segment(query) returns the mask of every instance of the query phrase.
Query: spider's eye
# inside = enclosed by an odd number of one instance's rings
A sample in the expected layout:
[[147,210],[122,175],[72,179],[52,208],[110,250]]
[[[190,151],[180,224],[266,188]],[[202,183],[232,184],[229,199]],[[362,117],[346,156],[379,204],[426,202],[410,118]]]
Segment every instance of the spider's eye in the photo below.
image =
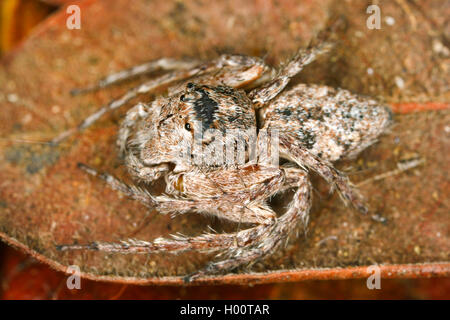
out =
[[185,100],[185,95],[184,94],[180,96],[180,101],[184,102]]
[[190,123],[186,123],[185,125],[185,129],[189,131],[191,131],[191,127]]

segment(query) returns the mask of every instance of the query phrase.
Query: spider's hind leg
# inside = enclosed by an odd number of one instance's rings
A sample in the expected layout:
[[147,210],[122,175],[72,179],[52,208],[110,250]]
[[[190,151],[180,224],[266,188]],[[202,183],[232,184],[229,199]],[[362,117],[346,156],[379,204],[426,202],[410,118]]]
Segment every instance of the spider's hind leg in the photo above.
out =
[[[274,212],[266,206],[255,203],[249,205],[246,209],[259,216],[255,218],[244,219],[243,222],[252,223],[259,221],[257,225],[251,228],[232,233],[206,233],[202,235],[194,237],[188,237],[177,235],[171,239],[159,238],[153,241],[146,241],[131,239],[115,242],[93,242],[89,244],[81,245],[77,244],[63,245],[58,245],[57,249],[62,251],[73,250],[96,250],[108,252],[131,253],[152,253],[166,251],[174,253],[189,250],[210,251],[225,250],[238,250],[252,245],[261,239],[269,231],[276,220],[276,216]],[[113,189],[119,191],[132,198],[139,201],[150,208],[155,208],[163,214],[178,212],[186,212],[192,210],[203,212],[211,210],[218,201],[214,199],[195,200],[172,198],[165,196],[154,197],[149,193],[142,189],[128,185],[109,174],[105,173],[100,173],[94,169],[83,164],[78,164],[84,171],[103,180]]]
[[228,252],[229,258],[224,260],[211,263],[204,269],[189,275],[184,278],[185,282],[189,282],[201,276],[223,273],[234,269],[242,265],[247,265],[267,256],[287,240],[297,228],[299,222],[307,223],[310,207],[311,209],[311,186],[306,172],[303,171],[291,172],[296,175],[295,183],[293,183],[297,188],[292,200],[289,204],[287,211],[272,225],[263,230],[264,233],[259,237],[258,241],[255,241],[250,245],[244,248],[239,248],[239,251],[232,247]]
[[129,239],[116,242],[93,242],[89,244],[81,245],[77,244],[65,245],[58,245],[57,249],[61,251],[74,250],[94,250],[107,252],[130,253],[155,253],[164,251],[174,253],[190,250],[196,250],[205,252],[223,250],[236,250],[242,247],[245,247],[257,240],[265,233],[269,226],[265,225],[259,225],[255,227],[233,233],[205,233],[199,236],[191,237],[180,235],[172,235],[172,239],[162,238],[158,238],[152,241],[146,241],[134,239]]
[[299,49],[293,58],[280,69],[278,73],[273,79],[262,86],[251,91],[249,95],[254,105],[255,109],[260,109],[273,99],[287,86],[291,79],[303,70],[305,66],[313,62],[320,56],[330,51],[335,46],[335,40],[332,39],[332,35],[343,25],[343,20],[339,19],[335,19],[330,21],[328,26],[309,42],[308,47]]
[[256,109],[259,109],[263,107],[270,101],[276,97],[288,84],[293,77],[299,73],[307,65],[314,61],[319,56],[329,51],[332,46],[332,43],[324,42],[316,47],[309,47],[306,49],[299,50],[295,56],[282,68],[274,79],[260,87],[257,88],[251,91],[249,95]]
[[344,202],[348,202],[357,210],[364,214],[368,213],[368,209],[360,193],[354,188],[346,175],[336,169],[328,162],[314,155],[301,145],[294,136],[287,134],[280,135],[280,153],[300,166],[305,166],[313,170],[323,177],[324,179],[339,191]]

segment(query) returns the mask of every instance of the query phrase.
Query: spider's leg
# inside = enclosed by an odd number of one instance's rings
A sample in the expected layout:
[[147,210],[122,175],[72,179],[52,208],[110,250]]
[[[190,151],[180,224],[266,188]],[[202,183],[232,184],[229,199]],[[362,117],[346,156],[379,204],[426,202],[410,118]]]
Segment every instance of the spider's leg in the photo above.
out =
[[85,119],[76,127],[68,130],[62,133],[50,141],[51,144],[56,145],[73,134],[86,128],[93,124],[102,116],[108,112],[110,112],[124,105],[132,99],[139,95],[149,93],[159,88],[178,80],[186,79],[195,75],[203,70],[202,67],[199,67],[188,70],[174,71],[161,76],[146,82],[145,83],[131,89],[119,98],[111,101],[89,116]]
[[236,250],[250,245],[262,236],[271,225],[259,225],[255,227],[233,233],[206,233],[202,235],[194,237],[188,237],[181,235],[172,235],[172,239],[162,238],[158,238],[152,241],[147,241],[131,239],[115,242],[93,242],[89,244],[81,245],[77,244],[69,245],[58,245],[57,248],[62,251],[71,250],[96,250],[108,252],[131,253],[154,253],[163,251],[173,253],[190,250],[207,251],[216,251],[225,249],[230,250]]
[[332,48],[332,44],[328,42],[322,42],[317,46],[299,50],[295,56],[281,69],[275,78],[262,86],[255,89],[250,92],[249,96],[253,103],[256,109],[260,109],[279,94],[288,84],[292,77],[296,75],[308,64],[312,62],[320,55],[327,52]]
[[210,71],[197,75],[192,79],[187,79],[186,81],[175,84],[175,86],[167,88],[169,95],[176,94],[179,90],[183,90],[188,82],[194,82],[199,85],[220,86],[228,86],[233,88],[248,89],[256,87],[273,78],[273,69],[265,63],[263,59],[251,56],[231,54],[224,54],[210,62],[213,67]]
[[[78,167],[91,175],[99,178],[106,182],[111,189],[119,191],[132,199],[139,201],[147,207],[153,209],[157,209],[160,213],[164,214],[176,212],[186,212],[190,210],[196,209],[202,205],[209,205],[216,203],[216,199],[200,201],[200,205],[197,201],[192,200],[171,198],[167,196],[162,196],[154,197],[146,190],[133,185],[129,185],[108,173],[100,172],[93,168],[81,163],[78,163]],[[166,170],[166,163],[148,168],[156,171],[152,173],[147,174],[155,176],[160,172]]]
[[156,202],[152,196],[147,191],[134,186],[130,186],[110,174],[102,172],[97,171],[97,170],[82,163],[78,163],[78,167],[86,172],[91,175],[99,178],[103,180],[114,190],[119,191],[131,198],[140,202],[146,206],[150,208],[155,208]]
[[[111,252],[132,253],[149,253],[159,251],[164,251],[177,252],[187,250],[215,250],[245,247],[250,245],[266,232],[266,229],[273,225],[276,220],[276,214],[269,208],[260,204],[251,204],[246,208],[239,208],[235,206],[234,210],[239,211],[243,209],[249,211],[244,217],[243,222],[248,223],[258,223],[256,227],[228,234],[206,234],[196,237],[175,236],[171,239],[160,238],[153,241],[144,241],[131,239],[114,243],[95,242],[85,245],[62,245],[58,246],[58,250],[92,249]],[[221,216],[226,217],[230,208],[217,208],[217,199],[190,200],[173,198],[166,196],[153,197],[145,190],[135,187],[129,186],[111,175],[104,173],[100,173],[93,169],[85,165],[79,164],[80,168],[92,175],[97,176],[104,180],[112,188],[119,191],[151,208],[155,208],[161,213],[185,212],[192,210],[207,212],[214,208],[225,211]]]
[[262,86],[257,88],[250,92],[249,97],[251,98],[256,109],[260,109],[267,103],[278,95],[287,85],[291,79],[300,72],[301,72],[304,67],[314,61],[319,56],[327,52],[335,45],[335,41],[332,39],[332,35],[343,26],[344,22],[341,18],[336,19],[331,19],[325,29],[321,31],[318,35],[311,40],[307,48],[300,49],[292,59],[280,69],[277,75],[273,79]]
[[304,171],[298,173],[297,182],[298,187],[290,204],[285,214],[279,218],[270,228],[264,229],[265,233],[258,238],[252,245],[238,250],[231,249],[229,252],[231,257],[225,260],[211,263],[204,269],[189,275],[185,277],[185,281],[188,282],[202,276],[226,272],[243,265],[251,263],[266,256],[275,250],[281,244],[296,230],[298,222],[307,220],[311,204],[311,186],[306,173]]
[[149,107],[147,104],[139,103],[133,107],[133,108],[129,109],[125,117],[125,118],[121,124],[118,134],[117,142],[117,146],[119,147],[120,156],[124,156],[127,148],[127,144],[132,130],[138,121],[144,118],[148,115],[147,111]]
[[[214,251],[226,249],[232,257],[224,261],[211,264],[204,270],[187,277],[187,281],[198,276],[226,271],[263,257],[271,252],[289,236],[296,227],[298,221],[305,220],[308,214],[310,206],[310,185],[305,172],[301,170],[292,170],[288,173],[290,185],[298,187],[293,199],[286,213],[277,220],[273,211],[264,205],[255,203],[249,205],[248,209],[254,212],[259,212],[264,219],[255,227],[229,234],[206,234],[196,237],[175,236],[174,239],[157,239],[152,242],[142,241],[133,239],[114,243],[95,242],[87,245],[59,245],[58,250],[67,250],[86,249],[125,253],[148,253],[162,251],[177,252],[187,250]],[[217,204],[217,199],[194,200],[180,199],[165,197],[153,197],[146,191],[129,186],[108,174],[100,174],[92,168],[82,165],[84,170],[105,180],[111,187],[124,193],[133,198],[142,202],[148,206],[154,206],[163,213],[193,210],[200,211],[209,210]],[[244,215],[245,222],[256,222]],[[235,206],[234,210],[242,210]]]
[[128,169],[128,172],[135,178],[144,183],[149,184],[158,179],[164,174],[166,174],[170,168],[168,163],[162,163],[157,165],[151,166],[147,166],[136,156],[131,152],[127,154],[125,159],[125,163]]
[[231,71],[226,71],[225,69],[223,75],[215,75],[207,80],[204,84],[215,85],[226,85],[235,88],[247,88],[259,85],[273,75],[273,69],[264,62],[262,58],[243,55],[238,55],[222,54],[217,60],[217,64],[225,66],[232,67]]
[[292,164],[282,164],[284,165],[279,166],[284,170],[286,177],[284,184],[280,190],[280,192],[290,189],[298,187],[303,183],[303,179],[302,178],[305,172],[305,169],[301,168],[298,167]]
[[73,89],[71,92],[72,95],[80,94],[101,89],[125,80],[131,79],[138,76],[148,74],[160,70],[170,71],[171,70],[186,70],[191,69],[200,64],[200,61],[191,59],[184,59],[163,58],[144,63],[109,75],[92,85],[83,88]]
[[148,115],[147,111],[150,107],[142,103],[139,103],[128,111],[124,120],[121,125],[118,135],[117,144],[119,148],[120,156],[124,157],[125,164],[130,174],[139,180],[148,184],[149,183],[161,177],[165,173],[169,172],[169,165],[165,163],[154,166],[146,166],[137,155],[134,154],[131,149],[133,143],[129,139],[132,133],[132,129],[136,126],[137,122]]
[[221,200],[221,196],[202,199],[175,198],[169,195],[153,196],[146,190],[135,186],[131,186],[121,181],[110,174],[98,172],[97,170],[79,162],[78,166],[91,175],[98,177],[103,180],[114,190],[120,191],[127,196],[142,203],[149,208],[156,209],[159,213],[164,214],[184,213],[192,210],[200,213],[213,214],[232,221],[238,221],[241,212],[244,213],[243,223],[270,224],[275,220],[275,215],[265,206],[254,203],[240,206],[233,203],[227,197]]
[[119,98],[111,101],[89,116],[85,119],[76,127],[68,130],[60,134],[49,142],[54,145],[56,145],[75,133],[85,129],[95,123],[101,116],[122,106],[139,95],[146,94],[180,80],[188,79],[192,77],[210,73],[215,70],[220,70],[226,66],[231,67],[238,66],[244,69],[234,77],[233,72],[224,78],[226,84],[235,87],[244,86],[257,79],[267,71],[267,67],[261,59],[257,58],[238,55],[223,55],[218,58],[200,65],[196,65],[190,69],[173,71],[151,80],[131,89]]
[[352,187],[351,183],[346,175],[340,172],[332,166],[329,162],[318,157],[309,152],[295,137],[287,133],[285,134],[280,134],[280,155],[294,162],[300,166],[305,166],[313,170],[319,174],[329,183],[337,188],[344,201],[349,201],[352,205],[355,208],[363,214],[367,213],[368,210],[362,198],[362,197],[356,189]]
[[[205,251],[214,251],[232,248],[236,248],[244,244],[239,243],[239,240],[245,240],[251,237],[256,237],[261,229],[267,226],[260,226],[234,233],[224,234],[206,233],[200,236],[194,237],[187,237],[179,235],[172,235],[173,239],[158,238],[153,241],[146,241],[134,239],[123,240],[118,242],[94,242],[83,245],[76,244],[66,245],[58,245],[57,248],[62,251],[73,250],[95,250],[108,252],[129,253],[155,253],[165,251],[165,252],[178,253],[182,251],[192,250]],[[253,232],[247,232],[251,230]]]

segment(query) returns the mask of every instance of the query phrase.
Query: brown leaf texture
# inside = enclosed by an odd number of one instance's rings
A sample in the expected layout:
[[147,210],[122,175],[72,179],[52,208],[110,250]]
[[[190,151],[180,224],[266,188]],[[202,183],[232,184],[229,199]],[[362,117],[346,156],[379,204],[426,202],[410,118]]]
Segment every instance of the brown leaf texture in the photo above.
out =
[[[311,38],[326,22],[329,13],[342,15],[348,22],[336,49],[307,68],[295,81],[322,83],[377,97],[388,102],[399,112],[395,126],[375,144],[353,161],[338,163],[338,168],[347,171],[355,185],[372,178],[359,188],[366,197],[372,213],[365,217],[344,206],[337,195],[329,196],[327,186],[317,176],[312,178],[315,187],[313,208],[307,235],[300,234],[270,257],[234,274],[200,279],[197,283],[235,283],[289,281],[305,279],[356,278],[369,275],[366,266],[380,263],[384,277],[423,277],[449,274],[449,143],[448,48],[444,46],[449,35],[441,11],[449,9],[440,1],[409,3],[406,12],[402,1],[379,1],[383,12],[381,30],[367,30],[365,5],[360,0],[344,4],[340,1],[249,1],[211,2],[127,1],[88,0],[79,2],[82,16],[82,30],[67,30],[65,8],[46,20],[21,47],[3,60],[0,70],[0,133],[0,237],[63,272],[70,265],[79,265],[85,277],[93,279],[144,284],[182,283],[181,276],[203,267],[214,255],[189,252],[177,254],[125,255],[96,252],[58,252],[54,245],[64,243],[119,240],[131,237],[147,240],[180,232],[187,235],[200,234],[210,225],[219,232],[236,231],[237,225],[191,213],[173,218],[157,214],[109,189],[100,181],[87,176],[77,168],[77,162],[83,162],[129,181],[124,167],[116,155],[115,138],[123,110],[103,118],[98,124],[55,148],[44,143],[62,131],[76,125],[100,105],[117,96],[134,83],[130,83],[82,96],[70,97],[69,90],[90,84],[108,73],[163,56],[211,58],[225,52],[264,56],[271,65],[288,59],[299,46],[305,46]],[[399,174],[372,179],[414,159],[424,160],[421,165]],[[370,215],[385,218],[385,222],[375,222]],[[386,16],[394,19],[394,25],[385,23]],[[275,199],[281,207],[286,199]]]

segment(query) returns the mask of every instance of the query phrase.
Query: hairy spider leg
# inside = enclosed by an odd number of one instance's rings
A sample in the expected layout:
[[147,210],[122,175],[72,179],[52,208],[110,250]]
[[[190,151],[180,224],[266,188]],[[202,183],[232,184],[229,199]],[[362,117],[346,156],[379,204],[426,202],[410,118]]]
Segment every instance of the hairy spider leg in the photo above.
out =
[[359,192],[354,189],[346,175],[340,172],[331,165],[328,161],[324,160],[319,157],[312,154],[295,138],[297,137],[287,134],[280,134],[280,154],[284,157],[294,162],[300,166],[305,166],[313,170],[322,176],[327,182],[336,187],[345,202],[349,202],[355,208],[362,213],[367,214],[368,210]]
[[101,89],[126,80],[132,79],[138,76],[149,74],[161,70],[167,71],[176,70],[187,70],[193,68],[201,63],[199,60],[191,59],[162,58],[154,60],[108,75],[92,85],[82,88],[78,88],[71,90],[71,94],[74,95],[82,94]]
[[[76,127],[63,132],[49,142],[55,146],[72,135],[87,128],[96,122],[99,118],[105,114],[121,107],[131,100],[139,95],[147,94],[160,88],[175,82],[208,73],[214,70],[218,70],[225,66],[246,66],[251,67],[255,65],[261,65],[265,69],[269,69],[261,59],[240,55],[233,55],[225,54],[212,61],[199,65],[194,66],[190,69],[173,71],[151,80],[133,88],[120,97],[111,101],[89,116],[85,119]],[[230,85],[238,87],[243,83],[248,84],[247,80],[239,77]],[[249,71],[252,75],[254,72],[250,70]]]
[[311,186],[306,172],[300,170],[297,174],[297,182],[296,180],[297,189],[291,202],[285,214],[278,218],[274,224],[265,228],[264,232],[264,236],[260,236],[257,241],[252,242],[252,244],[243,248],[231,248],[225,253],[229,255],[229,259],[211,263],[202,270],[189,275],[184,278],[185,282],[189,282],[199,277],[223,272],[232,270],[242,265],[253,263],[269,254],[279,247],[296,230],[297,226],[300,221],[307,221],[311,205]]
[[134,98],[142,94],[147,94],[157,89],[175,81],[185,79],[193,76],[202,71],[202,68],[199,67],[188,70],[174,71],[153,79],[131,89],[119,98],[111,101],[89,116],[85,119],[76,127],[63,132],[49,142],[55,146],[75,133],[87,128],[96,122],[99,118],[105,114],[121,107]]
[[[230,258],[222,262],[216,262],[209,265],[203,270],[188,276],[184,280],[189,281],[201,276],[233,269],[242,265],[264,257],[286,240],[301,220],[306,225],[311,204],[311,187],[305,171],[297,168],[286,168],[288,185],[283,186],[280,190],[296,187],[297,189],[287,211],[282,217],[275,219],[275,214],[272,209],[261,203],[251,204],[252,209],[273,217],[264,223],[248,229],[228,234],[207,233],[194,237],[189,237],[181,235],[173,235],[172,239],[158,238],[152,241],[146,241],[131,239],[118,242],[94,242],[84,245],[60,245],[56,247],[61,251],[83,249],[125,253],[151,253],[165,251],[174,253],[189,250],[209,251],[226,250],[224,253]],[[92,175],[97,176],[104,180],[114,189],[120,191],[134,199],[139,201],[150,207],[156,207],[163,212],[198,210],[205,204],[208,208],[212,199],[204,201],[189,200],[164,197],[154,197],[144,190],[129,186],[112,176],[105,173],[100,174],[96,170],[80,163],[79,167]]]
[[314,38],[310,42],[307,48],[301,48],[291,60],[281,68],[276,76],[272,80],[250,92],[249,96],[254,105],[255,109],[259,109],[263,107],[280,93],[288,84],[293,77],[302,71],[304,67],[314,61],[319,56],[330,51],[336,43],[331,40],[331,36],[335,30],[339,28],[342,24],[342,20],[338,19],[336,20],[332,20],[326,29],[321,32]]

